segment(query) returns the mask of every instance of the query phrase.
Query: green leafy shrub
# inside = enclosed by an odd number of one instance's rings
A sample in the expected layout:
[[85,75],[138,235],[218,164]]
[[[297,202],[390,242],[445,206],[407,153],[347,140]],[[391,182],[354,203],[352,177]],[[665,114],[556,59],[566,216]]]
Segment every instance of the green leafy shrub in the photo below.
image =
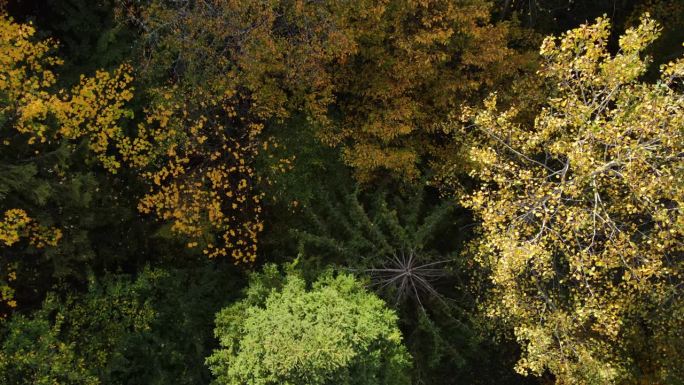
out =
[[409,384],[410,358],[402,343],[402,337],[396,325],[397,317],[378,297],[364,290],[362,285],[350,274],[324,274],[308,289],[305,281],[292,273],[280,279],[276,266],[268,265],[263,273],[254,275],[245,299],[219,312],[216,321],[216,335],[220,340],[221,346],[206,361],[215,376],[217,384],[234,385],[242,384],[353,385],[394,385]]
[[71,292],[63,297],[51,292],[40,308],[28,315],[15,315],[0,324],[0,384],[75,385],[107,384],[186,385],[209,384],[212,375],[203,364],[206,356],[211,352],[213,340],[213,315],[231,300],[232,286],[242,281],[236,278],[234,269],[222,269],[217,266],[201,266],[196,268],[176,269],[159,269],[145,268],[135,277],[111,274],[92,282],[85,293]]

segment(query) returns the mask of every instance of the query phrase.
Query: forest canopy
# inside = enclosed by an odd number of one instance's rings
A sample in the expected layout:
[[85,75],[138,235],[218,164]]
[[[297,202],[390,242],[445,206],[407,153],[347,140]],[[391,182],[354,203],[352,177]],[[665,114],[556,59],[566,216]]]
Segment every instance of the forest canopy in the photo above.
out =
[[0,0],[0,384],[259,384],[263,385],[526,384],[590,385],[682,384],[684,378],[684,177],[684,2],[677,0],[319,0],[101,0]]

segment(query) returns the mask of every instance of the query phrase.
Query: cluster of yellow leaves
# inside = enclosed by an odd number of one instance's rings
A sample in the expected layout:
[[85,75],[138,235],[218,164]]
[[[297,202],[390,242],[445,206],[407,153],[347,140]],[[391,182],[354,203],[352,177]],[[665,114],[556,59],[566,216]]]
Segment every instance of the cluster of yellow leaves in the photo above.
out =
[[[19,115],[15,125],[16,131],[30,135],[29,143],[43,143],[61,137],[68,139],[88,138],[89,147],[107,170],[115,173],[121,164],[111,152],[124,135],[122,129],[118,124],[123,117],[130,116],[131,112],[125,108],[125,103],[132,99],[130,68],[124,64],[113,73],[98,71],[93,78],[81,77],[81,83],[67,94],[63,90],[59,96],[43,90],[24,94],[18,100],[22,104],[18,111]],[[49,120],[50,116],[57,120],[56,129],[50,130],[54,126]],[[46,83],[44,87],[51,85]]]
[[115,172],[121,163],[111,154],[113,146],[123,137],[123,130],[118,124],[122,118],[131,114],[124,106],[132,97],[130,67],[123,65],[112,74],[99,70],[94,77],[81,77],[81,83],[68,92],[51,93],[48,89],[55,84],[56,78],[49,68],[61,64],[61,60],[50,55],[50,51],[56,48],[55,42],[48,40],[35,42],[33,38],[35,30],[31,25],[14,23],[12,19],[0,13],[0,92],[8,102],[0,105],[0,114],[7,116],[15,116],[11,123],[16,132],[27,135],[29,143],[43,143],[62,137],[69,139],[88,138],[90,147],[106,169]]
[[7,116],[18,115],[18,121],[15,127],[20,132],[30,132],[38,136],[42,136],[47,128],[43,123],[35,122],[36,118],[45,119],[48,111],[48,107],[51,96],[45,89],[55,83],[55,77],[49,68],[62,63],[59,59],[48,55],[49,51],[55,48],[55,43],[50,40],[35,42],[31,39],[36,30],[30,25],[23,25],[15,23],[4,14],[0,14],[0,92],[5,99],[14,103],[1,103],[0,108],[0,114]]
[[663,26],[664,30],[676,31],[677,28],[681,28],[684,23],[684,3],[678,0],[645,0],[638,3],[630,18],[629,22],[637,23],[640,15],[647,12],[660,24]]
[[[463,200],[482,219],[481,238],[475,249],[479,261],[490,270],[495,294],[487,309],[491,315],[509,320],[524,351],[516,370],[539,375],[549,369],[561,384],[660,383],[668,376],[667,370],[681,365],[682,357],[672,350],[672,330],[681,330],[684,320],[681,313],[684,241],[684,96],[680,85],[684,72],[683,59],[662,67],[662,80],[655,85],[638,82],[648,64],[639,54],[658,36],[659,26],[646,15],[639,26],[628,30],[619,40],[619,53],[610,56],[607,47],[610,25],[604,18],[565,33],[560,39],[547,37],[540,50],[545,62],[541,75],[557,82],[557,91],[536,119],[533,128],[515,123],[516,110],[497,111],[495,96],[488,99],[483,110],[466,115],[483,134],[470,156],[478,167],[471,173],[481,181],[481,188]],[[639,351],[649,359],[641,361]]]
[[140,124],[136,139],[124,138],[121,146],[124,160],[128,161],[150,185],[150,190],[141,200],[138,207],[142,213],[154,213],[161,219],[171,222],[173,231],[189,238],[188,247],[202,246],[204,254],[212,258],[230,255],[236,262],[252,262],[256,259],[258,235],[264,228],[260,220],[261,206],[261,195],[253,189],[254,171],[249,162],[256,150],[240,132],[254,138],[261,130],[261,125],[248,122],[234,112],[234,100],[232,93],[227,93],[221,98],[215,98],[201,89],[194,89],[192,97],[202,101],[199,106],[191,102],[179,102],[176,97],[178,92],[176,87],[158,89],[158,99],[147,113],[145,122]]
[[[10,209],[5,212],[0,222],[0,246],[10,247],[16,244],[22,239],[27,239],[29,244],[37,248],[43,248],[47,246],[56,246],[63,235],[59,229],[43,226],[39,224],[34,220],[30,218],[24,210],[18,209]],[[14,308],[18,305],[14,299],[14,289],[9,285],[17,279],[15,268],[12,266],[2,262],[0,273],[0,303],[10,308]],[[7,315],[0,311],[0,318],[4,318]]]
[[38,224],[28,216],[24,210],[18,209],[10,209],[5,212],[3,220],[0,223],[0,242],[5,246],[11,246],[20,241],[21,238],[28,238],[30,244],[38,248],[42,248],[46,246],[56,246],[62,236],[61,230],[57,229],[45,227]]
[[29,217],[23,210],[17,209],[13,209],[5,212],[3,221],[0,224],[0,241],[6,246],[11,246],[19,241],[22,233],[30,221]]
[[130,85],[132,78],[130,74],[132,70],[128,65],[122,65],[112,73],[104,71],[97,71],[94,77],[81,76],[81,83],[72,90],[68,96],[54,102],[54,113],[59,123],[58,134],[68,139],[75,139],[86,136],[89,140],[89,147],[107,171],[115,173],[122,163],[112,153],[114,149],[121,153],[121,143],[125,137],[122,127],[118,123],[125,117],[132,117],[132,112],[126,108],[126,103],[133,98],[133,90]]

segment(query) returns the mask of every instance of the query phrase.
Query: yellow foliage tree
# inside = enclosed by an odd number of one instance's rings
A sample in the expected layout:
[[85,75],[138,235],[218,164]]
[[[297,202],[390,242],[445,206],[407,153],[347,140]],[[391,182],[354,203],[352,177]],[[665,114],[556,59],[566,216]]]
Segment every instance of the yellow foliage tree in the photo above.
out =
[[359,1],[355,7],[360,11],[350,23],[354,26],[356,47],[352,56],[334,71],[334,87],[337,96],[335,108],[340,116],[338,121],[323,127],[321,136],[326,142],[344,145],[345,160],[354,168],[358,179],[364,183],[383,173],[408,181],[415,180],[420,174],[419,165],[433,162],[439,165],[454,154],[457,143],[451,140],[440,124],[450,112],[481,97],[484,91],[492,91],[511,81],[535,61],[531,51],[517,51],[509,47],[523,32],[512,23],[502,22],[494,24],[491,20],[492,3],[488,1],[414,0],[387,0],[383,1]]
[[[153,90],[145,119],[136,130],[126,131],[121,121],[133,115],[127,105],[133,96],[131,68],[126,64],[111,72],[99,71],[92,77],[81,76],[81,82],[69,91],[49,92],[57,80],[49,68],[62,63],[49,52],[56,47],[52,40],[37,42],[32,38],[36,31],[31,26],[18,24],[3,15],[0,19],[1,32],[0,92],[3,99],[1,115],[11,117],[2,126],[7,129],[6,135],[21,135],[40,152],[39,145],[61,140],[74,141],[85,137],[91,151],[106,170],[115,174],[121,167],[130,167],[149,183],[150,191],[140,201],[139,210],[144,213],[154,212],[161,219],[171,222],[173,230],[188,237],[191,248],[202,242],[205,253],[212,257],[230,254],[237,261],[254,261],[257,252],[256,239],[263,226],[259,218],[261,197],[253,191],[253,170],[247,161],[256,148],[254,138],[262,128],[257,118],[249,119],[237,113],[241,103],[230,89],[214,84],[216,88],[189,87],[182,89],[177,86],[160,87]],[[258,110],[252,112],[258,117],[266,113]],[[267,89],[259,96],[268,100]]]
[[[133,96],[131,68],[126,64],[111,72],[99,71],[92,77],[82,77],[79,84],[69,91],[49,92],[57,80],[49,68],[62,62],[49,54],[56,44],[50,40],[35,42],[32,37],[36,31],[29,25],[20,25],[3,15],[2,22],[3,62],[0,71],[0,91],[7,101],[2,106],[2,115],[14,117],[3,124],[10,134],[25,135],[29,144],[37,146],[63,139],[69,141],[85,138],[91,151],[106,170],[115,173],[123,166],[130,167],[149,184],[151,190],[141,199],[138,209],[144,213],[155,213],[160,219],[171,222],[172,230],[187,237],[190,248],[201,244],[205,253],[211,257],[230,255],[237,261],[254,261],[257,249],[257,237],[263,226],[259,218],[261,196],[253,190],[253,170],[250,162],[259,147],[255,138],[261,131],[264,119],[281,116],[284,93],[261,81],[261,62],[248,60],[253,54],[261,60],[272,60],[279,51],[283,42],[262,43],[260,30],[256,27],[244,65],[250,70],[234,72],[249,75],[236,82],[230,82],[230,77],[208,76],[203,86],[196,82],[150,88],[150,102],[144,121],[135,129],[126,130],[121,121],[133,115],[127,105]],[[179,31],[178,26],[183,24],[184,30],[205,27],[206,17],[199,11],[194,19],[183,19],[171,31]],[[221,67],[221,63],[232,67],[234,61],[218,60],[214,63],[187,61],[209,70]],[[222,6],[235,17],[241,15],[244,10],[235,4],[223,2]],[[172,34],[168,44],[182,44],[185,40]],[[253,92],[239,94],[233,89],[248,86]],[[305,76],[313,76],[310,70],[297,65]],[[190,50],[190,57],[203,57],[204,53]],[[230,18],[231,22],[243,27],[236,18]],[[299,86],[308,82],[298,81],[291,84]],[[249,12],[241,17],[258,17]],[[276,51],[260,52],[269,47]],[[248,113],[243,112],[245,105],[249,105]],[[303,50],[309,44],[298,44]],[[268,19],[276,16],[260,15]],[[296,58],[308,57],[301,53]]]
[[93,78],[82,76],[80,84],[68,92],[63,90],[56,93],[50,91],[57,81],[51,68],[63,62],[49,53],[57,47],[53,40],[34,41],[35,29],[29,24],[17,24],[5,14],[0,14],[0,109],[5,139],[17,133],[26,135],[30,144],[41,143],[61,138],[76,139],[86,136],[89,140],[89,145],[107,170],[114,171],[121,165],[112,154],[124,132],[119,123],[122,117],[131,116],[125,105],[132,97],[130,68],[124,65],[112,73],[98,71]]
[[560,384],[597,384],[676,383],[684,379],[681,363],[684,358],[684,342],[680,333],[684,324],[684,258],[684,128],[683,59],[661,67],[662,78],[656,85],[639,82],[649,62],[640,54],[659,34],[659,26],[646,15],[639,26],[628,30],[619,40],[619,52],[612,56],[607,49],[610,25],[604,17],[566,33],[559,39],[548,37],[540,49],[545,62],[540,75],[556,83],[555,91],[531,127],[515,123],[516,108],[498,111],[495,96],[488,99],[483,110],[466,115],[482,135],[470,154],[477,167],[472,173],[482,185],[463,201],[482,220],[481,239],[474,249],[478,260],[489,272],[494,294],[487,307],[489,314],[510,323],[523,350],[516,369],[521,373],[541,375],[548,369]]

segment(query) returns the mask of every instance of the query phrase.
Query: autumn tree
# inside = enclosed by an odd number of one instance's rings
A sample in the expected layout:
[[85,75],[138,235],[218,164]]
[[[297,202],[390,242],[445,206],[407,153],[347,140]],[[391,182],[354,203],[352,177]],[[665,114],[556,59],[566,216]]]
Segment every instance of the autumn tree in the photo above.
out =
[[337,119],[330,124],[322,127],[320,136],[325,142],[342,145],[346,162],[355,169],[357,180],[369,182],[380,175],[389,175],[400,180],[415,182],[431,163],[441,164],[453,157],[460,142],[451,140],[439,123],[452,111],[476,100],[486,91],[497,89],[534,67],[534,55],[527,55],[523,37],[534,39],[533,35],[521,30],[512,22],[494,23],[491,18],[493,4],[488,1],[391,0],[362,2],[354,6],[360,11],[353,21],[356,47],[352,56],[333,72],[336,100],[333,110]]
[[481,238],[474,250],[480,263],[489,271],[493,293],[487,312],[511,325],[523,351],[516,368],[519,372],[538,375],[550,370],[560,384],[655,383],[679,383],[683,377],[681,362],[684,352],[681,337],[674,332],[684,326],[682,287],[684,231],[684,186],[681,181],[684,174],[684,97],[682,93],[683,59],[662,66],[660,79],[655,85],[639,81],[649,62],[641,56],[644,49],[658,36],[659,26],[646,15],[639,26],[629,29],[619,40],[619,51],[612,56],[606,48],[611,26],[606,18],[545,40],[540,51],[545,61],[540,75],[555,84],[555,90],[532,126],[515,123],[516,108],[497,111],[495,95],[486,100],[484,109],[472,115],[472,123],[480,134],[470,154],[478,166],[471,174],[480,181],[480,187],[464,200],[481,220]]
[[[343,145],[346,162],[356,169],[359,180],[370,181],[380,169],[404,180],[414,179],[420,174],[418,164],[454,153],[445,149],[453,145],[437,125],[453,108],[480,95],[483,90],[501,86],[533,61],[512,48],[523,35],[510,23],[492,24],[490,20],[491,4],[485,1],[359,1],[349,4],[330,1],[309,3],[296,1],[271,1],[264,3],[249,1],[153,2],[141,6],[133,2],[122,2],[121,9],[127,20],[141,31],[140,44],[141,72],[148,78],[161,82],[170,81],[175,104],[198,111],[206,119],[205,130],[232,130],[231,138],[240,142],[246,165],[250,166],[254,151],[266,139],[257,137],[266,123],[284,120],[301,111],[318,127],[318,137],[330,145]],[[159,214],[170,213],[181,203],[171,204]],[[222,206],[230,208],[234,200],[224,198]],[[220,147],[214,139],[209,139],[205,146]],[[245,217],[255,214],[253,209],[245,208]],[[220,233],[221,224],[204,220],[215,224]],[[244,179],[252,181],[248,171]],[[210,108],[212,102],[221,109]]]

